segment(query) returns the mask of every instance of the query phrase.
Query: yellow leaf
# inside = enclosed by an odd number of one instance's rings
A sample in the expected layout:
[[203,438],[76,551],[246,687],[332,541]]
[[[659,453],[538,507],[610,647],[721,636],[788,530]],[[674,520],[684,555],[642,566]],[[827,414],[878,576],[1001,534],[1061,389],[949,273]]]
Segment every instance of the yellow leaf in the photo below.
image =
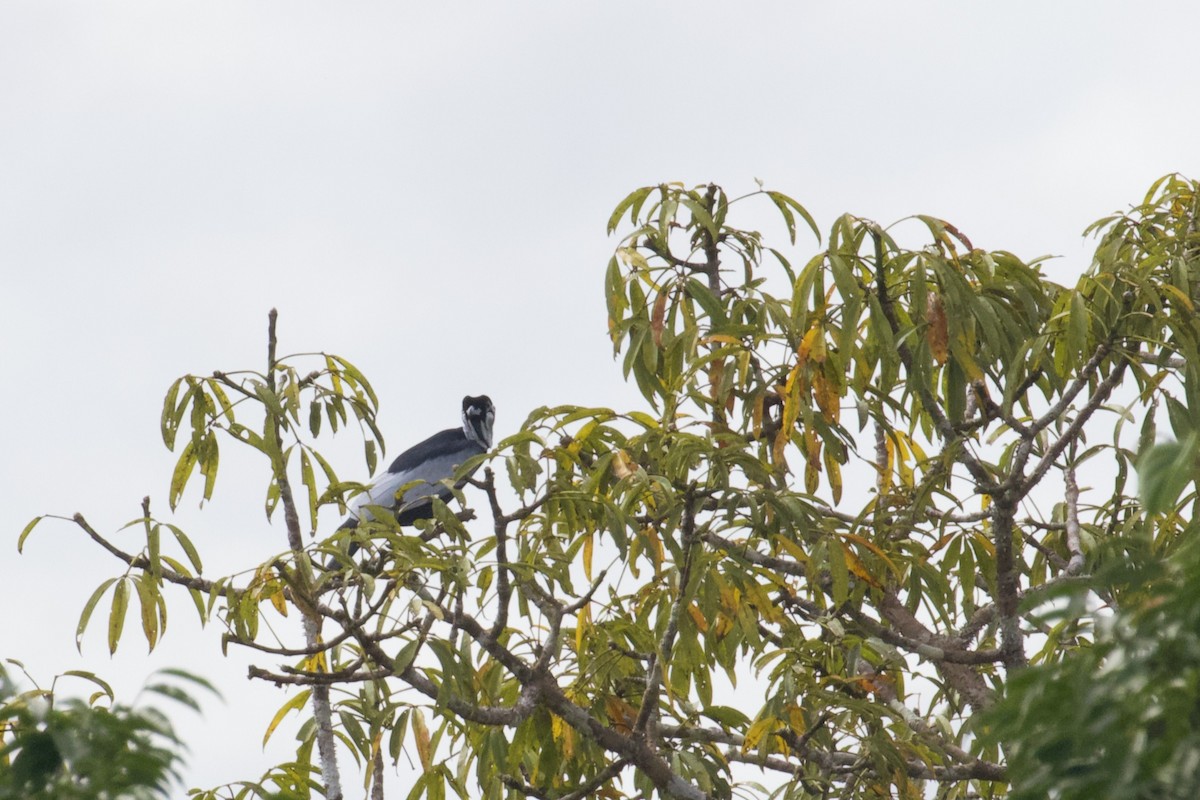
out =
[[807,462],[805,469],[805,489],[810,494],[815,494],[819,487],[819,472],[812,462]]
[[562,754],[569,759],[574,755],[575,749],[575,739],[576,735],[574,729],[565,723],[558,716],[552,716],[552,730],[555,740],[560,743]]
[[583,643],[589,634],[591,627],[591,619],[590,604],[586,604],[577,612],[576,619],[576,653],[583,652]]
[[703,344],[710,344],[716,342],[734,345],[740,345],[742,344],[741,340],[736,337],[726,334],[714,334],[704,337],[699,341]]
[[689,613],[698,630],[702,633],[707,633],[709,629],[709,623],[697,605],[694,603],[688,606]]
[[902,484],[907,487],[914,486],[914,472],[909,458],[910,454],[905,435],[899,431],[892,431],[890,436],[894,441],[896,446],[895,467]]
[[660,571],[664,556],[664,549],[657,529],[653,526],[647,526],[643,531],[650,545],[648,550],[655,565],[656,574]]
[[[305,671],[316,672],[328,672],[328,665],[325,651],[321,650],[302,659],[300,667]],[[318,644],[322,641],[321,637],[318,637]]]
[[643,255],[638,252],[636,248],[630,247],[622,247],[617,250],[617,255],[627,266],[631,266],[643,270],[649,270],[649,264]]
[[789,429],[785,427],[777,433],[773,444],[772,459],[778,469],[786,472],[787,466],[785,456],[786,447],[790,438],[789,433]]
[[807,428],[804,432],[804,437],[806,448],[806,453],[809,464],[819,471],[819,466],[822,446],[822,442],[815,432]]
[[287,617],[287,606],[283,591],[277,587],[275,591],[271,593],[270,600],[276,611],[283,617]]
[[428,772],[431,767],[431,738],[421,709],[414,707],[412,717],[413,729],[418,756],[424,770]]
[[653,309],[651,319],[651,332],[653,340],[656,346],[661,348],[663,336],[665,312],[667,299],[667,291],[665,287],[658,294]]
[[895,459],[895,446],[892,437],[885,437],[886,463],[882,465],[876,465],[880,472],[880,491],[885,492],[891,487],[892,479],[893,466]]
[[798,562],[806,562],[810,559],[807,554],[800,545],[783,536],[776,535],[773,539],[773,542],[788,552],[788,554]]
[[880,582],[873,577],[865,567],[857,556],[848,548],[843,545],[842,548],[846,563],[847,568],[854,574],[872,586],[877,588],[881,586]]
[[994,545],[989,537],[980,532],[977,531],[972,534],[972,539],[992,557],[995,558],[995,552]]
[[586,579],[590,582],[593,578],[593,564],[594,542],[594,536],[590,533],[585,539],[583,545],[583,563]]
[[796,349],[798,360],[798,365],[804,365],[808,360],[812,345],[812,341],[816,334],[816,327],[811,327],[802,338]]
[[581,450],[584,444],[600,424],[600,419],[593,419],[581,427],[571,438],[572,440],[567,451],[576,456]]
[[264,747],[273,733],[278,726],[290,711],[301,709],[307,702],[311,693],[311,690],[306,689],[291,698],[278,710],[266,729],[263,739]]
[[843,533],[842,537],[859,545],[869,550],[882,560],[889,569],[899,578],[901,574],[900,570],[887,554],[871,541],[855,534],[847,533]]
[[1187,308],[1189,313],[1195,312],[1195,306],[1192,305],[1192,300],[1177,287],[1173,287],[1170,283],[1159,284],[1159,288],[1170,293],[1171,296],[1182,303],[1184,308]]
[[818,406],[826,420],[832,422],[838,422],[840,415],[840,398],[835,388],[826,378],[822,370],[816,370],[812,377],[812,390]]
[[930,290],[927,299],[927,318],[926,339],[935,362],[940,366],[946,362],[949,352],[948,329],[948,322],[941,296]]
[[630,734],[637,719],[637,713],[633,706],[621,698],[614,696],[608,696],[605,701],[605,709],[610,721],[617,732],[626,735]]
[[829,457],[830,451],[826,450],[825,465],[832,497],[835,504],[840,502],[842,495],[843,487],[843,483],[840,466],[833,458]]
[[724,376],[725,364],[724,359],[719,359],[712,362],[709,369],[710,391],[710,396],[713,400],[717,400],[720,385]]
[[774,730],[777,723],[776,719],[772,717],[764,717],[754,722],[746,732],[741,751],[746,752],[758,746],[763,737]]
[[622,449],[618,449],[614,454],[611,464],[614,475],[619,481],[636,474],[636,467],[627,452]]
[[826,354],[824,331],[819,323],[814,323],[802,339],[797,349],[799,363],[803,364],[810,359],[819,363],[824,361]]

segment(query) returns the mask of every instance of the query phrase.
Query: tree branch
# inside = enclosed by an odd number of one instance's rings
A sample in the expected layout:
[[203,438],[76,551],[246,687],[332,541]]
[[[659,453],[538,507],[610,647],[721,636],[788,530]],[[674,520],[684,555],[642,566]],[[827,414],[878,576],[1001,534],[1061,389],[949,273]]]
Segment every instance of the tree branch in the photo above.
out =
[[1066,567],[1067,575],[1077,575],[1083,572],[1084,565],[1084,558],[1082,552],[1080,526],[1078,514],[1079,488],[1077,484],[1074,463],[1067,465],[1064,474],[1066,510],[1066,533],[1067,547],[1070,554],[1070,559]]
[[[292,587],[301,611],[306,647],[315,648],[320,646],[321,617],[313,610],[314,603],[311,597],[311,571],[303,556],[303,542],[298,513],[288,477],[286,461],[282,453],[281,427],[279,418],[269,409],[265,409],[275,445],[281,449],[278,458],[272,457],[276,482],[283,508],[289,546],[297,556],[300,591]],[[328,685],[318,684],[312,687],[312,701],[318,748],[326,794],[329,800],[342,800],[342,791],[335,747],[331,706]],[[269,311],[267,385],[271,392],[275,392],[276,353],[277,347],[276,325],[279,312],[275,309]]]

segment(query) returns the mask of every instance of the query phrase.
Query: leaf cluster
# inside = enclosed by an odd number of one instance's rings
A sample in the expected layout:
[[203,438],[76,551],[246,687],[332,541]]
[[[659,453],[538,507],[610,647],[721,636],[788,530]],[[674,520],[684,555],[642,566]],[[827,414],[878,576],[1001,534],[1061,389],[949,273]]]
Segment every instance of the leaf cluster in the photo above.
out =
[[[205,578],[191,539],[143,508],[141,552],[124,552],[78,517],[73,522],[124,565],[88,602],[82,621],[110,591],[109,645],[115,648],[128,602],[136,592],[151,646],[166,625],[161,586],[184,586],[202,618],[222,621],[224,646],[251,648],[266,660],[250,677],[296,688],[265,729],[269,737],[294,713],[301,715],[297,760],[235,791],[264,797],[282,785],[298,793],[341,793],[334,741],[348,749],[373,792],[386,762],[414,764],[411,798],[731,797],[741,792],[787,798],[1000,796],[1023,758],[1018,728],[1033,717],[1002,717],[989,739],[978,720],[1038,665],[1068,671],[1117,651],[1095,645],[1096,599],[1117,610],[1146,608],[1142,585],[1105,579],[1113,564],[1140,553],[1170,557],[1190,528],[1191,477],[1172,480],[1145,512],[1128,485],[1131,465],[1160,476],[1185,462],[1152,451],[1163,418],[1184,443],[1198,427],[1197,186],[1172,175],[1154,185],[1142,206],[1098,223],[1096,261],[1072,287],[1049,281],[1040,261],[978,248],[950,222],[921,215],[889,227],[848,214],[833,221],[817,254],[797,258],[797,229],[820,230],[801,204],[783,193],[763,190],[733,199],[718,185],[643,187],[618,203],[608,227],[621,235],[604,283],[610,336],[623,373],[640,388],[647,406],[627,411],[566,405],[533,409],[515,432],[459,470],[457,497],[411,528],[382,517],[305,543],[322,504],[340,505],[360,485],[341,482],[311,442],[322,430],[359,422],[370,469],[383,442],[373,420],[378,403],[365,378],[344,359],[328,355],[276,358],[273,315],[265,370],[180,379],[163,404],[163,441],[181,451],[170,498],[176,504],[193,474],[211,497],[222,444],[234,442],[268,457],[267,514],[282,507],[288,549],[239,576]],[[788,245],[741,226],[741,209],[757,202],[779,217]],[[302,632],[289,638],[262,620],[290,615]],[[1053,606],[1067,589],[1093,600]],[[777,789],[756,787],[750,772],[770,775]]]
[[[50,687],[19,691],[4,667],[0,667],[0,797],[9,800],[96,800],[167,797],[177,785],[185,747],[162,712],[154,706],[117,704],[110,685],[90,672],[70,671],[58,677],[82,679],[97,688],[87,700],[59,696],[56,678]],[[180,670],[165,670],[143,689],[144,693],[165,697],[198,711],[200,706],[185,685],[216,691],[204,680]],[[9,659],[7,663],[23,670],[20,663]]]

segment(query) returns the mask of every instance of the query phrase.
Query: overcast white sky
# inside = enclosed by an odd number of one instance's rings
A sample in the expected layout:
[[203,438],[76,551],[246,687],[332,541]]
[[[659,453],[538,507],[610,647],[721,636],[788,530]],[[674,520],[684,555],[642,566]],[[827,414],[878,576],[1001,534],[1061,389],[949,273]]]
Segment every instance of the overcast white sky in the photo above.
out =
[[[163,512],[172,459],[158,437],[163,391],[178,374],[261,365],[267,309],[278,307],[283,351],[329,350],[348,357],[372,378],[383,404],[380,421],[392,452],[456,422],[462,394],[489,393],[498,405],[497,435],[509,434],[538,404],[634,405],[605,336],[602,274],[612,247],[603,227],[615,202],[637,186],[669,180],[723,183],[734,195],[753,189],[755,176],[805,203],[824,229],[844,210],[886,222],[917,212],[949,218],[981,247],[1064,256],[1047,273],[1066,283],[1087,263],[1086,223],[1139,200],[1151,181],[1169,170],[1200,176],[1194,31],[1200,30],[1200,5],[1193,2],[823,3],[560,3],[69,2],[9,0],[0,5],[0,581],[0,656],[21,658],[39,678],[73,668],[93,669],[131,692],[155,666],[184,666],[219,682],[230,699],[184,729],[193,750],[187,781],[202,786],[256,776],[287,749],[261,750],[261,734],[283,695],[245,680],[245,658],[220,659],[218,629],[197,634],[187,598],[178,595],[166,641],[149,661],[132,618],[122,650],[110,660],[99,622],[76,655],[73,638],[78,612],[96,584],[118,571],[71,526],[45,524],[17,557],[16,534],[34,514],[83,512],[103,531],[135,518],[144,494]],[[213,503],[200,514],[192,494],[178,518],[205,551],[213,575],[284,548],[284,532],[262,520],[262,465],[229,457]],[[346,477],[366,478],[349,438],[330,447]]]

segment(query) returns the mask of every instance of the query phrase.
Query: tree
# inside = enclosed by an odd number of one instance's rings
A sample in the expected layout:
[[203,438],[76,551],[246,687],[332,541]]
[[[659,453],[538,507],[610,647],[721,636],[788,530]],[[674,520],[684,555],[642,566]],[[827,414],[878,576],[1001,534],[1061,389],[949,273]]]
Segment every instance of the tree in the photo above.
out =
[[[90,672],[70,671],[57,678],[45,689],[39,686],[19,693],[4,668],[0,666],[0,798],[7,800],[92,800],[167,797],[178,776],[184,747],[164,714],[154,706],[116,704],[111,686]],[[169,698],[199,712],[199,704],[180,683],[198,685],[210,691],[217,691],[203,679],[179,670],[165,670],[142,690],[148,694]],[[97,689],[86,702],[73,698],[60,698],[56,688],[60,677],[87,680]],[[23,670],[21,663],[8,658],[6,662]]]
[[[379,798],[384,763],[409,745],[423,768],[410,797],[633,797],[714,798],[771,793],[753,782],[765,774],[777,797],[926,797],[1002,796],[1029,752],[1000,699],[1036,665],[1081,665],[1108,652],[1092,647],[1098,608],[1121,609],[1142,595],[1103,576],[1106,566],[1145,553],[1168,554],[1189,528],[1194,491],[1148,515],[1130,490],[1130,466],[1154,442],[1164,415],[1180,439],[1197,427],[1200,353],[1197,349],[1197,184],[1170,175],[1155,183],[1140,207],[1098,221],[1095,261],[1073,287],[1060,286],[1010,252],[979,250],[951,223],[925,216],[909,218],[919,245],[904,247],[899,230],[846,214],[832,223],[824,249],[802,263],[733,220],[755,202],[778,213],[793,249],[799,229],[820,230],[803,206],[782,193],[761,190],[733,200],[718,186],[663,185],[635,190],[615,208],[608,230],[623,233],[604,281],[611,340],[648,406],[623,412],[570,406],[533,409],[519,430],[467,468],[485,466],[470,494],[486,503],[481,515],[435,503],[435,519],[409,529],[379,521],[305,541],[325,503],[340,507],[354,490],[312,446],[321,430],[360,424],[371,471],[382,448],[371,385],[347,360],[331,355],[277,357],[274,312],[264,370],[183,377],[167,392],[162,421],[164,441],[181,450],[169,497],[173,507],[197,473],[212,496],[222,443],[248,446],[267,456],[267,515],[282,507],[288,549],[252,570],[248,581],[200,576],[200,556],[185,532],[143,510],[144,548],[126,553],[77,514],[73,522],[122,563],[123,574],[97,589],[83,618],[111,591],[110,646],[116,648],[129,595],[136,590],[149,643],[162,632],[164,587],[184,586],[202,619],[220,619],[225,642],[264,654],[252,678],[303,688],[284,704],[269,730],[290,710],[312,709],[297,756],[251,790],[311,796],[314,744],[325,796],[343,797],[334,741],[350,746]],[[267,646],[256,636],[262,614],[295,614],[303,624],[289,647]],[[198,798],[231,797],[232,788],[197,794]],[[352,540],[365,556],[345,557]]]

